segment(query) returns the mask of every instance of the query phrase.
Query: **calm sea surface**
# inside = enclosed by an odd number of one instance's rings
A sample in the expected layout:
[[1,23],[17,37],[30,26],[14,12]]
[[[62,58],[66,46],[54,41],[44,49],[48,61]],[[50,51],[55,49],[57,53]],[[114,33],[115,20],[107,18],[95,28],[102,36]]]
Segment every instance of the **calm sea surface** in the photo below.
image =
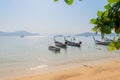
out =
[[[6,77],[10,77],[14,75],[25,74],[29,73],[30,74],[37,72],[43,71],[54,67],[57,66],[68,64],[76,63],[76,62],[80,63],[88,61],[97,60],[105,58],[120,57],[120,51],[109,52],[107,49],[107,46],[99,45],[95,45],[94,41],[92,37],[78,37],[76,38],[76,42],[80,40],[81,42],[82,40],[82,44],[80,48],[76,47],[67,46],[67,49],[61,49],[60,53],[56,53],[52,51],[48,50],[48,46],[53,45],[54,45],[53,37],[22,37],[24,38],[18,37],[0,37],[0,78]],[[63,39],[61,38],[57,38],[58,41],[63,41]]]

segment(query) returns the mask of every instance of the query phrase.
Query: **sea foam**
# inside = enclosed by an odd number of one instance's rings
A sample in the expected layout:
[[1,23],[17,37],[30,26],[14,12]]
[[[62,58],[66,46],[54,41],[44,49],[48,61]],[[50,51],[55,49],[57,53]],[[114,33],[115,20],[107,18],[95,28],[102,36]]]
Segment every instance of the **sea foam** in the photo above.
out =
[[48,65],[38,65],[40,66],[32,67],[31,66],[30,70],[34,70],[41,69],[48,67]]

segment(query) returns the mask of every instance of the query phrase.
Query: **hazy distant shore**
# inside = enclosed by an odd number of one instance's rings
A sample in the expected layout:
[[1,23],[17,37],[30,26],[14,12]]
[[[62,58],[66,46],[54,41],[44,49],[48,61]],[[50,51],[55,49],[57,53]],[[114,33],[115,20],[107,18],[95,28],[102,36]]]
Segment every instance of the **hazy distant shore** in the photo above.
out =
[[6,32],[0,31],[0,36],[22,36],[20,35],[25,36],[39,36],[41,35],[37,33],[33,33],[25,31],[20,31],[10,32]]

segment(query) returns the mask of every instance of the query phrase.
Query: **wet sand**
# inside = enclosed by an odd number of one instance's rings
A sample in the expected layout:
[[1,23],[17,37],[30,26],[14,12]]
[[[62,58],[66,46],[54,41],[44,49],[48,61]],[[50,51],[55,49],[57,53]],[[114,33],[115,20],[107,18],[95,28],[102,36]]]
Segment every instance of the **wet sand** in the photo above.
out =
[[15,77],[11,79],[6,79],[9,80],[120,80],[120,61],[117,60],[113,61],[99,64],[94,65],[96,64],[88,65],[90,64],[84,64],[81,66],[77,66],[72,68],[61,70],[53,71],[40,74],[33,75],[29,76],[19,77],[20,78],[16,77],[18,78]]

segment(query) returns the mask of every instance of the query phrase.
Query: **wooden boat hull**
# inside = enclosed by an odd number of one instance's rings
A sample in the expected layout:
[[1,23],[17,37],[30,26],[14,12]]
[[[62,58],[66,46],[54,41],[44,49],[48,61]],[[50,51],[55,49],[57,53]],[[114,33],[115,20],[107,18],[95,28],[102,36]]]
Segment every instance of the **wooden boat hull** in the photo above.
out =
[[52,51],[59,52],[60,50],[60,48],[53,46],[49,46],[48,49]]
[[98,44],[103,45],[107,45],[111,42],[103,42],[96,40],[95,43]]
[[70,46],[73,46],[80,47],[81,43],[82,42],[77,43],[66,40],[65,39],[65,43]]
[[[70,46],[73,46],[80,47],[80,46],[82,42],[81,41],[78,43],[74,43],[76,42],[68,41],[64,36],[65,44],[66,44]],[[75,36],[74,39],[75,41]]]
[[93,38],[95,42],[95,44],[103,45],[107,45],[111,42],[105,42],[97,40],[95,40],[94,36]]
[[63,48],[67,48],[66,44],[55,40],[55,37],[61,37],[61,35],[59,36],[54,36],[54,40],[55,46],[57,46]]
[[59,47],[66,48],[67,47],[66,44],[59,42],[55,41],[55,45]]

